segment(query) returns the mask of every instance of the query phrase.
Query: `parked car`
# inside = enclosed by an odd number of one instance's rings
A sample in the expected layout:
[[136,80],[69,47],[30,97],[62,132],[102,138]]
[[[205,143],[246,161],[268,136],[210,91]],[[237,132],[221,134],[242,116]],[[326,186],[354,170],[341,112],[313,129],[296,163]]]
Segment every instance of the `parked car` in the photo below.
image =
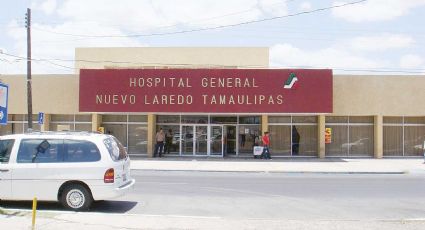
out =
[[47,201],[59,201],[65,208],[77,211],[89,209],[93,201],[109,199],[123,195],[133,187],[135,182],[130,173],[130,160],[125,149],[117,139],[110,135],[85,132],[35,132],[35,133],[0,136],[0,200],[32,200],[35,196],[38,200]]

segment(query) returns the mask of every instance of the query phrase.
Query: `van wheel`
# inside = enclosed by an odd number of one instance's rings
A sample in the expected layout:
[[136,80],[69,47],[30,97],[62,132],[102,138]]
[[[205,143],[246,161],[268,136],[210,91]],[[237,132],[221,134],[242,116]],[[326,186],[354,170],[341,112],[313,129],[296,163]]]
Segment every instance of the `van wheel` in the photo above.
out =
[[89,209],[93,201],[92,195],[91,194],[86,187],[83,186],[79,184],[71,184],[66,187],[63,191],[61,197],[61,204],[66,208],[75,211],[81,211]]

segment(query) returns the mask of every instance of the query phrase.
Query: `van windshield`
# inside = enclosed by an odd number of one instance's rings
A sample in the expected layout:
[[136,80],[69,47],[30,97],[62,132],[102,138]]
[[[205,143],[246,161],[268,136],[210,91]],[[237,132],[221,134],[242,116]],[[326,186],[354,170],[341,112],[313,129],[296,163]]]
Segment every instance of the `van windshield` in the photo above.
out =
[[112,136],[110,136],[104,140],[104,143],[112,159],[112,160],[117,161],[128,158],[127,157],[127,153],[125,149],[121,143],[114,137]]
[[9,160],[10,155],[14,142],[14,140],[0,140],[0,163],[7,163]]

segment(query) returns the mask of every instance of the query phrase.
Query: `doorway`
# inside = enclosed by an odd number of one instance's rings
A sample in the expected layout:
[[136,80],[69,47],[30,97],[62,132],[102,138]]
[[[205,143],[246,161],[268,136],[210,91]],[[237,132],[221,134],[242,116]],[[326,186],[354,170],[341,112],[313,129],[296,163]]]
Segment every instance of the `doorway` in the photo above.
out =
[[181,134],[180,138],[181,142],[181,155],[188,156],[223,156],[223,148],[224,150],[223,141],[223,126],[217,125],[181,125]]
[[224,144],[225,142],[224,155],[236,155],[237,139],[237,134],[236,125],[225,125],[224,127],[225,139]]

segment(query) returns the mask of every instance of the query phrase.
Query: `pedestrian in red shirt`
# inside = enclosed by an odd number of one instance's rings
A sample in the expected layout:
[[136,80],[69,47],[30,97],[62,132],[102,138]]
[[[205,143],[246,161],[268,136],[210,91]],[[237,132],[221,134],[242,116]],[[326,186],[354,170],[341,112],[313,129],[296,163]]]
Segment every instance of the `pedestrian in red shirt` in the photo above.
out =
[[269,148],[270,142],[269,132],[264,132],[264,134],[262,138],[263,146],[263,151],[262,158],[269,159],[271,159]]

